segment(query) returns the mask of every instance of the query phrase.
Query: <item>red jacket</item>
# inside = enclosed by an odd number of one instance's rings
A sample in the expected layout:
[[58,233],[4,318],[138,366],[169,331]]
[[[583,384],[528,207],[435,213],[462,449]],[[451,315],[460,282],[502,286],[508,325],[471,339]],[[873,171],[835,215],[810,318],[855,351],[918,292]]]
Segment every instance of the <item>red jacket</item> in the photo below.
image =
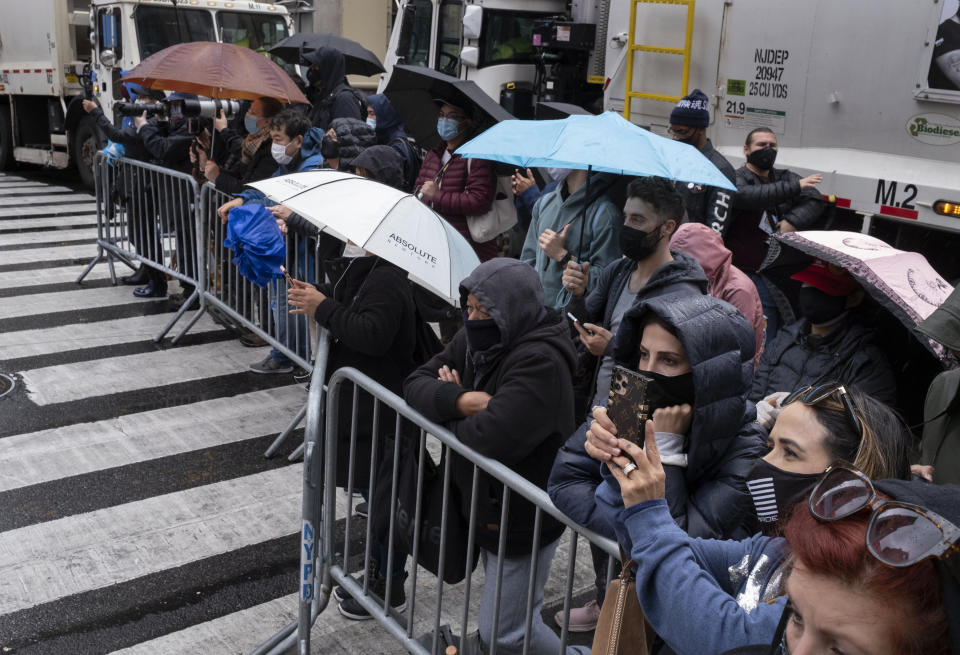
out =
[[[496,187],[496,175],[491,162],[479,159],[470,159],[470,170],[468,175],[468,161],[459,155],[454,154],[439,183],[439,188],[430,205],[463,235],[470,242],[482,262],[496,256],[498,251],[496,239],[480,244],[473,241],[470,236],[465,216],[482,214],[489,210],[495,197]],[[438,146],[426,153],[416,183],[417,187],[430,180],[435,179],[442,167],[441,162],[446,143],[442,142]]]

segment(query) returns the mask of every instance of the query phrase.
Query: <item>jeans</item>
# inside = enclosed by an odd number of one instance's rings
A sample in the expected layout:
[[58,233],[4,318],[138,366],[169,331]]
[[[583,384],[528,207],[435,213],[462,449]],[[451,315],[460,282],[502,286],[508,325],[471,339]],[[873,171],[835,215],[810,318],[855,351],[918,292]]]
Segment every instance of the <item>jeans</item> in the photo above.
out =
[[[277,333],[277,339],[303,359],[310,359],[309,347],[310,335],[308,324],[309,317],[301,314],[290,314],[287,296],[287,282],[281,278],[272,281],[273,312]],[[316,283],[314,255],[306,253],[306,239],[302,239],[297,253],[296,278],[311,283]],[[275,348],[270,348],[270,357],[280,365],[292,365],[293,363],[287,355]]]
[[757,289],[766,321],[765,343],[769,344],[781,327],[782,320],[776,303],[773,296],[762,277],[755,273],[748,273],[748,275]]
[[[498,653],[505,655],[520,655],[523,651],[524,633],[531,560],[531,555],[504,558],[496,641]],[[534,587],[534,603],[528,652],[532,655],[554,655],[559,652],[560,638],[542,621],[542,608],[544,588],[549,574],[553,556],[559,544],[559,540],[540,548]],[[485,571],[485,577],[478,618],[479,637],[487,645],[492,643],[494,606],[496,595],[496,581],[498,558],[495,553],[481,549],[481,556]],[[589,648],[570,646],[566,648],[567,653],[589,653]]]

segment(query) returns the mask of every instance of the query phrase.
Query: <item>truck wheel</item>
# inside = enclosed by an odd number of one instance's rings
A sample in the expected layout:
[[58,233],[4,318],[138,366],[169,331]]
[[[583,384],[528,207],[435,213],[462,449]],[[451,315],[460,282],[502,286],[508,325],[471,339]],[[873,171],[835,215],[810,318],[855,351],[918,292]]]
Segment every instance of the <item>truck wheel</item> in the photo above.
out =
[[0,170],[9,170],[14,166],[13,149],[13,142],[11,124],[9,110],[9,106],[0,106]]
[[77,125],[74,131],[72,149],[74,163],[84,186],[90,189],[94,188],[94,178],[93,167],[95,155],[98,149],[98,137],[94,119],[90,116],[84,116]]

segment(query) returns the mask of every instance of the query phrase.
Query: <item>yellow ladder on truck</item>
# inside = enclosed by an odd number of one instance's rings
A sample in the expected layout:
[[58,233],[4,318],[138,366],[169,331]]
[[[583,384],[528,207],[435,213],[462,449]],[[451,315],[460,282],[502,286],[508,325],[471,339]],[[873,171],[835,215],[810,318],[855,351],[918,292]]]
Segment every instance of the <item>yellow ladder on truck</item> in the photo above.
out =
[[[629,121],[631,114],[631,101],[635,98],[675,103],[688,93],[689,71],[696,0],[630,0],[630,12],[628,36],[629,40],[627,58],[624,116]],[[641,4],[679,5],[687,7],[684,47],[680,48],[673,48],[640,44],[636,42],[637,34],[637,6]],[[680,96],[653,93],[635,90],[633,86],[635,55],[639,52],[679,55],[683,57],[683,66]]]

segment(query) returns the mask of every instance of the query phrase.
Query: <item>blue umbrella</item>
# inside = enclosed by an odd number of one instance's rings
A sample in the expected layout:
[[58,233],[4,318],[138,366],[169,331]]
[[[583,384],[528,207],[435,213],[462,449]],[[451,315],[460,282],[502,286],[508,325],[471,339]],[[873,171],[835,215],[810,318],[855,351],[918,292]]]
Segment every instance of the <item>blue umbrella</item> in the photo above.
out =
[[229,213],[226,235],[223,246],[234,251],[233,263],[242,275],[259,286],[264,287],[272,280],[282,275],[281,267],[285,260],[286,249],[284,239],[274,217],[265,206],[257,204],[248,204],[232,209]]
[[580,169],[624,175],[659,176],[679,181],[734,190],[735,186],[695,147],[660,136],[633,124],[612,111],[597,115],[573,115],[561,120],[536,121],[522,120],[501,121],[455,151],[464,157],[494,160],[522,167],[547,167]]

